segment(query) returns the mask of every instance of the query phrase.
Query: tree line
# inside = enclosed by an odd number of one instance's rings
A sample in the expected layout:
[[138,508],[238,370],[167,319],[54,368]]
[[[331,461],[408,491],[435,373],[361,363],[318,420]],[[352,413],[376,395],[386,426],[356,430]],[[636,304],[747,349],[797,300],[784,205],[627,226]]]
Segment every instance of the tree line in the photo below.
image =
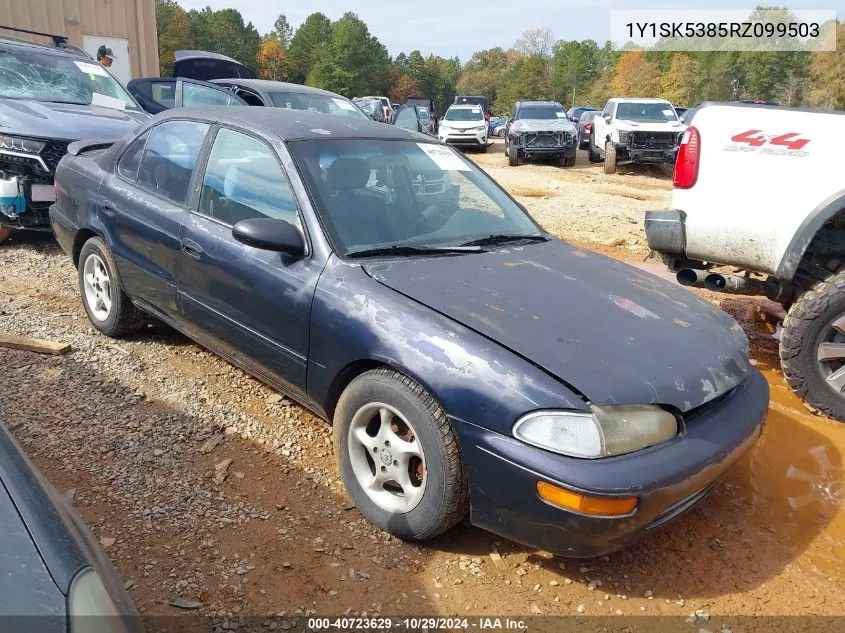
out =
[[156,0],[159,54],[162,75],[172,74],[175,49],[198,49],[225,54],[255,69],[260,78],[307,84],[352,97],[370,94],[385,95],[400,103],[406,96],[419,95],[434,99],[442,112],[457,94],[475,94],[488,96],[494,114],[505,115],[518,99],[551,99],[566,105],[602,106],[610,96],[658,96],[688,107],[705,100],[770,99],[791,106],[812,106],[845,110],[845,24],[829,25],[836,30],[837,48],[835,52],[700,51],[678,52],[662,50],[660,42],[650,50],[615,49],[609,41],[601,45],[592,40],[556,40],[550,28],[527,30],[509,49],[498,47],[477,52],[464,63],[457,57],[445,58],[415,50],[392,57],[357,15],[349,11],[335,21],[316,11],[295,29],[281,13],[270,32],[263,35],[235,9],[185,11],[176,0]]

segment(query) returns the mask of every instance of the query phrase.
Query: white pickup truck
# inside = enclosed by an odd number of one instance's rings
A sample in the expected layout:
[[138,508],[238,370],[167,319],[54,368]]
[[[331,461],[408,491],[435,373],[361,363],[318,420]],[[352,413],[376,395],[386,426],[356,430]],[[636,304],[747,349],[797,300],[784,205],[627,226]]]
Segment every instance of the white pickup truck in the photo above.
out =
[[[783,304],[788,311],[780,340],[780,359],[787,382],[809,406],[845,422],[845,190],[840,147],[845,134],[845,113],[729,103],[706,103],[697,108],[682,139],[675,166],[672,210],[648,212],[644,223],[650,249],[657,251],[682,284],[735,294],[764,295]],[[738,268],[734,275],[709,272],[720,264]]]
[[686,126],[681,123],[671,103],[662,99],[644,98],[611,98],[607,103],[601,114],[593,119],[588,150],[589,162],[604,162],[604,171],[608,174],[615,173],[618,165],[646,163],[674,164],[680,138]]

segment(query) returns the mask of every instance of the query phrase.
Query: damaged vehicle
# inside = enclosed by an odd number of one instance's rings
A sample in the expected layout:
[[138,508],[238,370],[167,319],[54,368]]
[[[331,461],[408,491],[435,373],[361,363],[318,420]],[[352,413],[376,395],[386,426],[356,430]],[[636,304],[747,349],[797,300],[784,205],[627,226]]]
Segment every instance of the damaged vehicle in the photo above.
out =
[[593,119],[588,148],[588,158],[590,162],[604,162],[604,173],[614,175],[619,165],[648,163],[674,165],[681,138],[686,127],[679,119],[671,103],[662,99],[640,98],[614,98],[609,100],[601,114]]
[[55,198],[53,183],[54,170],[72,141],[85,137],[113,141],[131,132],[149,117],[121,85],[104,67],[86,55],[74,49],[34,43],[0,37],[0,243],[8,239],[15,230],[49,230],[48,210]]
[[533,160],[534,159],[557,160],[567,167],[575,165],[577,148],[577,130],[567,116],[567,112],[560,103],[543,101],[525,101],[516,103],[506,125],[504,134],[505,144],[504,152],[510,166],[517,166],[521,158]]
[[[596,556],[620,549],[693,507],[758,439],[768,404],[768,383],[749,361],[746,335],[729,315],[682,288],[620,262],[576,247],[545,233],[518,202],[456,149],[399,127],[306,112],[288,118],[265,108],[209,108],[161,113],[131,136],[106,149],[95,143],[75,143],[60,164],[51,222],[59,242],[77,267],[81,300],[93,326],[106,336],[126,336],[151,317],[158,318],[332,422],[339,472],[350,498],[370,521],[401,539],[426,540],[445,532],[468,515],[473,523],[526,545],[572,556]],[[436,188],[445,180],[457,195],[440,196],[422,186],[421,174]]]

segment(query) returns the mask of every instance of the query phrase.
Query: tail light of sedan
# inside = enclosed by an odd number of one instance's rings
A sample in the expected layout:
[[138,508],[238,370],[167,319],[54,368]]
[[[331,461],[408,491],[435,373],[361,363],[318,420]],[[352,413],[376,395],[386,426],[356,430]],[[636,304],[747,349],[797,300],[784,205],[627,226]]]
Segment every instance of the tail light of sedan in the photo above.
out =
[[593,125],[589,122],[585,123],[584,127],[586,131],[590,131],[592,126]]

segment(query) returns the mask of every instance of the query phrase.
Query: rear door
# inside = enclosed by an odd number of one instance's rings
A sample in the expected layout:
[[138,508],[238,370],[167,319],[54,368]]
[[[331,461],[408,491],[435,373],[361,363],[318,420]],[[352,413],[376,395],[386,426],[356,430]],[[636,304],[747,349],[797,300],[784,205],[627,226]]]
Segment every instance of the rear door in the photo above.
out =
[[229,106],[238,105],[248,105],[245,101],[226,89],[208,82],[192,79],[177,78],[175,92],[175,107]]
[[305,388],[311,302],[319,275],[325,263],[308,256],[297,258],[244,245],[233,238],[232,227],[241,220],[267,217],[288,221],[302,231],[302,224],[296,199],[287,176],[274,149],[263,140],[240,131],[223,127],[218,131],[201,174],[198,198],[183,227],[178,272],[178,300],[180,313],[211,345],[288,391],[303,395]]
[[190,79],[161,77],[163,78],[144,78],[131,81],[127,86],[128,90],[148,113],[157,114],[165,110],[177,107],[185,107],[209,105],[248,105],[245,101],[232,93],[224,87],[203,81]]
[[194,167],[210,127],[207,123],[185,120],[169,120],[156,125],[131,143],[118,159],[115,168],[103,184],[103,207],[101,211],[107,218],[106,225],[111,227],[111,247],[117,262],[122,284],[129,295],[144,302],[167,316],[176,316],[176,291],[175,270],[177,257],[180,252],[179,231],[187,212],[187,203]]

